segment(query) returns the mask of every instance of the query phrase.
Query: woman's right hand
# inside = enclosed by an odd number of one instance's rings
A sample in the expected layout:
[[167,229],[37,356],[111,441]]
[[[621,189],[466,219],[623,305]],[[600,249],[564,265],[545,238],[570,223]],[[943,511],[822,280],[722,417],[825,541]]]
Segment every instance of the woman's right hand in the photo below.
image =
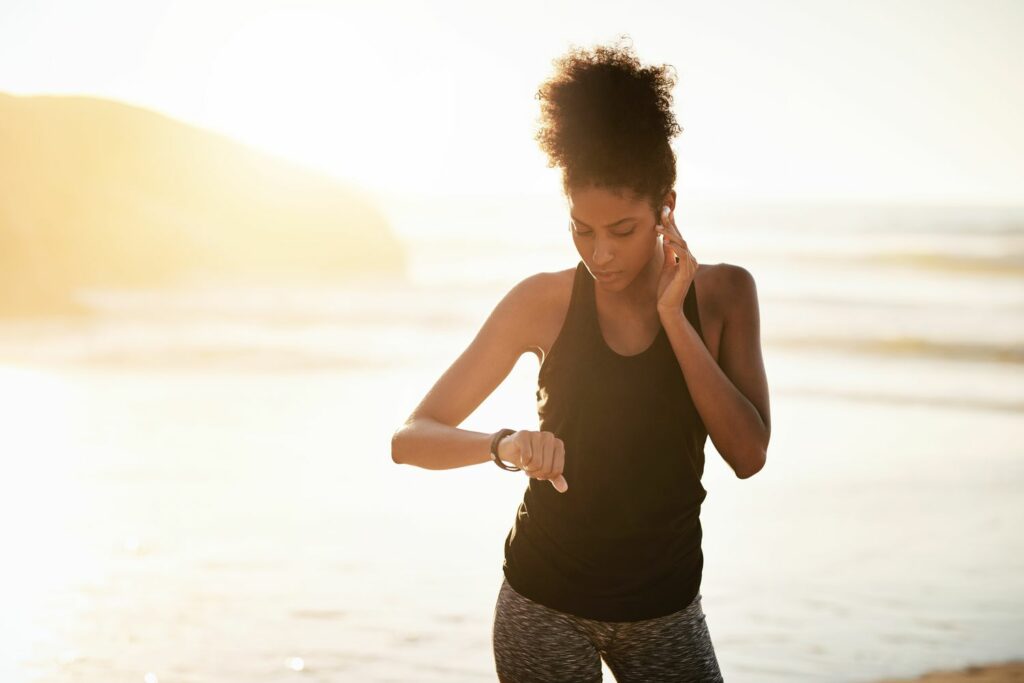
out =
[[498,457],[519,467],[529,477],[542,480],[549,480],[558,492],[563,493],[569,488],[562,473],[564,468],[564,443],[551,432],[541,431],[519,430],[500,440],[498,446]]

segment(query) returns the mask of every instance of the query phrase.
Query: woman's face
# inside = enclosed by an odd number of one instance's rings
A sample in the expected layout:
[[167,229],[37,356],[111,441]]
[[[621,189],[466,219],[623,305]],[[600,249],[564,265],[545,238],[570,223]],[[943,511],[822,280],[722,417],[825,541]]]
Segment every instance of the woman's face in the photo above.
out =
[[[605,287],[611,289],[622,289],[661,256],[655,227],[659,222],[647,201],[635,197],[632,192],[625,190],[620,195],[607,188],[587,186],[570,189],[567,195],[570,212],[570,227],[576,248],[591,274]],[[614,273],[605,279],[600,276],[602,270]]]

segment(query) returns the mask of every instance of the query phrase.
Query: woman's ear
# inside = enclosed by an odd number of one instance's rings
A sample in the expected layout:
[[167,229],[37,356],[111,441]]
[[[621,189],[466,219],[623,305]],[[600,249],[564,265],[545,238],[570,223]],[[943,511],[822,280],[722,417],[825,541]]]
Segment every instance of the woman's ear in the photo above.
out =
[[[677,194],[675,189],[671,189],[666,195],[662,203],[663,206],[669,206],[674,213],[677,199]],[[659,206],[659,215],[661,210]]]

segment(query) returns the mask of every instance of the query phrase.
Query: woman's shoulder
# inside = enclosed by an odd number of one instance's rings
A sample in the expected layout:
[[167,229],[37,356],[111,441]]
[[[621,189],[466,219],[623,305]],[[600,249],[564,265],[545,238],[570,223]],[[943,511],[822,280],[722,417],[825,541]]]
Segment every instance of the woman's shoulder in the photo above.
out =
[[541,313],[549,307],[563,301],[567,306],[572,289],[577,268],[573,267],[555,271],[541,271],[525,277],[517,283],[513,289],[519,291],[528,307],[537,313]]
[[715,315],[724,315],[727,311],[730,302],[734,301],[737,293],[752,282],[753,277],[747,269],[739,265],[721,262],[714,264],[699,264],[698,271],[693,281],[697,282],[698,296],[703,307]]
[[521,279],[513,289],[521,301],[521,310],[528,313],[522,321],[527,328],[527,335],[529,339],[528,350],[536,354],[541,361],[559,333],[570,303],[577,266],[560,270],[538,272]]
[[712,264],[699,264],[695,280],[699,283],[698,288],[702,286],[709,294],[713,294],[718,304],[727,299],[730,291],[746,277],[750,276],[749,272],[742,266],[730,263],[721,262]]

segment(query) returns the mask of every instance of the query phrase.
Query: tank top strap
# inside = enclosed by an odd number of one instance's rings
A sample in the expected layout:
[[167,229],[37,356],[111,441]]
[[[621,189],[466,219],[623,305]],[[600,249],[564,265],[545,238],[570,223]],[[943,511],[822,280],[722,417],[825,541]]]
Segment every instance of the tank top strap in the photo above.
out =
[[565,326],[576,334],[582,334],[589,335],[592,331],[592,325],[597,321],[592,321],[590,312],[593,307],[594,297],[592,278],[586,268],[584,261],[580,260],[577,265],[569,308],[566,317]]
[[696,281],[695,277],[691,282],[688,293],[684,299],[684,314],[699,335],[702,341],[705,341],[700,318],[698,302],[697,303]]
[[581,259],[576,268],[569,304],[558,335],[542,361],[538,377],[540,388],[538,398],[542,395],[552,373],[559,372],[573,367],[581,362],[586,362],[592,342],[591,322],[588,318],[588,295],[592,297],[594,292],[589,291],[588,272],[584,263]]

